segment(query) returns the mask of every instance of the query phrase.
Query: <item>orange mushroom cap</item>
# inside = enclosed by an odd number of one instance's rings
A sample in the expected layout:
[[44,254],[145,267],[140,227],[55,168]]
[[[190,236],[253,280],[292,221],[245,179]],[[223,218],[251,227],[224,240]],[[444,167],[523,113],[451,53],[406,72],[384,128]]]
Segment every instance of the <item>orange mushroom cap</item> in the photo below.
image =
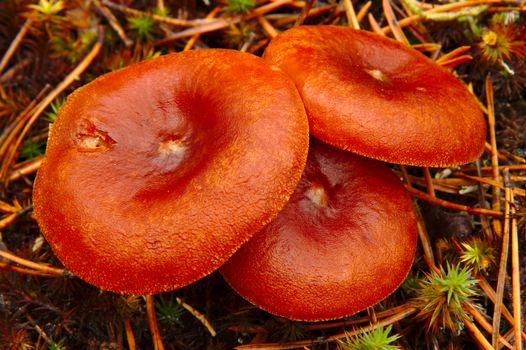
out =
[[308,145],[308,123],[302,102],[292,82],[281,72],[274,70],[261,58],[235,51],[211,49],[174,54],[137,64],[103,76],[74,92],[68,99],[51,130],[45,159],[38,173],[34,190],[35,213],[46,239],[65,266],[81,278],[105,290],[133,294],[152,294],[184,286],[214,271],[243,243],[270,221],[285,204],[299,181],[306,160]]
[[400,43],[370,32],[334,26],[302,26],[285,31],[272,40],[264,54],[264,58],[287,73],[294,81],[303,99],[309,119],[311,133],[318,138],[337,147],[369,157],[395,163],[422,166],[448,166],[465,163],[476,159],[483,150],[486,136],[486,125],[480,108],[476,100],[457,78],[417,51]]
[[401,284],[411,267],[416,247],[416,220],[411,200],[398,178],[382,163],[331,147],[318,141],[311,144],[306,167],[297,189],[288,203],[273,221],[241,247],[220,270],[225,279],[240,295],[261,308],[277,315],[292,319],[313,321],[332,319],[350,315],[375,304],[389,295]]

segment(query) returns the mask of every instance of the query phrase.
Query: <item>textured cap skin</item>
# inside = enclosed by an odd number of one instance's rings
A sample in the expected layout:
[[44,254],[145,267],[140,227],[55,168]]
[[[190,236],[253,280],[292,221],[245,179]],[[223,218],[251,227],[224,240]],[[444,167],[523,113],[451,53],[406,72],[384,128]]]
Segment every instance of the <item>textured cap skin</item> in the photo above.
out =
[[51,130],[44,162],[38,173],[34,189],[34,210],[45,237],[62,263],[82,279],[105,290],[131,294],[152,294],[184,286],[216,270],[240,245],[272,219],[287,202],[301,176],[308,150],[308,122],[301,100],[292,82],[281,72],[274,70],[261,58],[235,51],[211,49],[174,54],[137,64],[103,76],[74,92],[68,99]]
[[273,221],[238,250],[220,270],[227,282],[242,296],[254,304],[271,313],[291,319],[314,321],[338,318],[353,314],[375,304],[389,295],[401,284],[411,267],[416,247],[416,220],[411,200],[398,178],[382,163],[343,151],[317,141],[311,144],[306,168],[298,187],[289,202]]
[[482,153],[486,137],[486,125],[480,108],[475,99],[457,78],[418,52],[400,43],[369,32],[334,26],[302,26],[285,31],[272,40],[264,54],[264,58],[287,73],[294,81],[305,103],[312,135],[337,147],[369,157],[395,163],[422,166],[449,166],[471,162]]

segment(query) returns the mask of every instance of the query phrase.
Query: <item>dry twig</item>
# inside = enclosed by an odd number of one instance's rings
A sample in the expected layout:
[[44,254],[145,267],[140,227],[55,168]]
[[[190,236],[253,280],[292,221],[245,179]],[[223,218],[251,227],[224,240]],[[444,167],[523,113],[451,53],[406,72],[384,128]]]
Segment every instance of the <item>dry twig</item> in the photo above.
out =
[[154,301],[154,295],[145,295],[146,302],[146,306],[148,322],[153,341],[154,350],[164,350],[164,346],[162,340],[159,330],[156,317]]
[[2,58],[0,62],[0,73],[6,68],[11,58],[20,44],[22,40],[30,28],[32,24],[32,20],[31,19],[27,19],[26,21],[19,31],[17,35],[12,42]]

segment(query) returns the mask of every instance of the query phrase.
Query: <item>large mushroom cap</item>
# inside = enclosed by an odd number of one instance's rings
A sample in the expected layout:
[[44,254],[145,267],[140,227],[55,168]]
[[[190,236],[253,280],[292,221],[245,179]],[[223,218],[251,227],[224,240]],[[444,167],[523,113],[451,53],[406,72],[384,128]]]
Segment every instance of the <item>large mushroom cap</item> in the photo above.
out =
[[302,26],[285,31],[272,40],[263,57],[290,75],[295,82],[305,104],[312,134],[329,144],[369,157],[395,163],[423,166],[449,166],[473,161],[482,151],[485,143],[486,127],[482,112],[475,99],[459,80],[422,54],[400,43],[369,32],[334,26]]
[[78,90],[69,97],[51,131],[45,160],[39,171],[34,190],[35,214],[46,238],[63,264],[81,278],[105,290],[134,294],[150,294],[177,288],[188,284],[218,268],[240,245],[272,219],[288,200],[301,176],[308,150],[308,123],[301,100],[292,82],[282,73],[272,69],[264,60],[248,54],[225,50],[203,50],[171,55],[148,61],[105,75]]
[[397,177],[382,163],[346,152],[318,142],[311,145],[305,171],[295,192],[288,203],[273,221],[238,250],[220,270],[227,281],[240,295],[256,305],[272,313],[291,319],[316,321],[337,318],[353,314],[378,302],[393,292],[401,283],[409,271],[416,249],[416,222],[411,200]]

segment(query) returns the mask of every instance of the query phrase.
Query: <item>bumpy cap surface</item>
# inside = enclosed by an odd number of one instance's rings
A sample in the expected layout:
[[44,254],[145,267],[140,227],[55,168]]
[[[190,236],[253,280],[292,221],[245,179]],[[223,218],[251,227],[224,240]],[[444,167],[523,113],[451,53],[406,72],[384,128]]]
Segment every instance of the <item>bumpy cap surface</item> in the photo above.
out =
[[294,81],[305,103],[312,134],[322,140],[335,146],[369,157],[395,163],[422,166],[448,166],[470,162],[478,157],[483,150],[486,134],[486,125],[480,108],[475,99],[457,78],[418,52],[400,43],[369,32],[334,26],[302,26],[285,31],[272,40],[265,52],[264,58],[287,73]]
[[302,102],[292,82],[281,72],[272,69],[264,60],[248,54],[226,50],[203,50],[170,55],[137,64],[101,77],[74,92],[68,99],[51,130],[45,159],[37,177],[34,190],[35,213],[46,239],[65,266],[81,278],[105,290],[133,294],[150,294],[182,287],[217,269],[240,245],[272,219],[288,200],[299,180],[306,160],[308,145],[308,123]]
[[274,314],[293,319],[310,321],[332,319],[353,314],[378,302],[393,292],[402,283],[410,268],[416,248],[416,221],[410,198],[398,178],[382,163],[334,148],[318,141],[311,144],[306,168],[298,187],[288,203],[273,221],[238,250],[220,270],[227,281],[240,295],[256,305]]

